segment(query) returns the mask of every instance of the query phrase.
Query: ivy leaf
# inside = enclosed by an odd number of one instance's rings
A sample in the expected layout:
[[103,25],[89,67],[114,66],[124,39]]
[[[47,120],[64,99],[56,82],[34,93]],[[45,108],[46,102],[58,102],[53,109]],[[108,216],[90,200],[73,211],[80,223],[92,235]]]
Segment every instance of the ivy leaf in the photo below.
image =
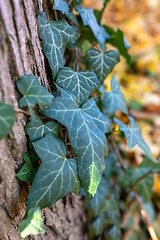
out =
[[59,122],[67,127],[70,141],[76,156],[77,156],[78,171],[81,183],[84,189],[89,200],[91,200],[95,193],[100,182],[103,170],[104,170],[104,158],[107,154],[108,149],[107,142],[106,138],[104,133],[108,131],[111,127],[111,123],[100,111],[96,105],[96,102],[92,99],[87,100],[82,106],[83,107],[79,108],[79,104],[76,97],[72,93],[57,86],[57,87],[61,93],[61,95],[55,99],[50,107],[42,111],[43,114],[54,119],[58,120]]
[[103,13],[107,5],[110,1],[111,0],[104,0],[103,6],[102,10],[94,10],[94,13],[98,22],[98,24],[100,24]]
[[49,64],[53,72],[53,78],[55,78],[60,68],[64,66],[65,62],[64,58],[64,54],[67,44],[72,43],[74,43],[79,37],[79,33],[77,29],[72,27],[64,20],[60,20],[50,23],[49,22],[45,13],[43,12],[38,15],[38,23],[40,28],[39,31],[39,36],[42,40],[42,47],[43,51],[49,62]]
[[79,103],[83,103],[90,95],[94,89],[99,87],[99,81],[95,73],[91,71],[83,71],[75,72],[73,69],[66,67],[60,70],[57,77],[56,83],[60,86],[67,90],[68,90],[74,94],[77,98]]
[[68,15],[69,13],[69,8],[67,4],[64,0],[54,0],[54,1],[53,9],[59,10],[60,11],[64,14]]
[[68,193],[72,191],[77,194],[78,194],[81,186],[78,178],[76,160],[74,159],[66,159],[66,149],[64,143],[58,138],[54,136],[50,133],[46,133],[45,137],[33,143],[34,148],[36,152],[42,161],[42,162],[35,177],[30,191],[28,200],[27,209],[28,210],[33,207],[40,207],[41,209],[52,205],[62,198]]
[[118,226],[114,225],[113,227],[109,229],[107,239],[112,240],[118,239],[122,239],[122,234],[121,233],[120,226]]
[[104,96],[103,100],[103,104],[105,107],[107,114],[113,115],[113,113],[114,115],[119,108],[123,113],[128,114],[128,112],[125,101],[124,97],[116,80],[113,76],[111,82],[111,92],[107,92]]
[[118,169],[117,165],[116,167],[117,157],[114,151],[112,151],[112,153],[111,151],[105,159],[105,165],[106,165],[103,175],[104,173],[105,178],[108,180],[110,180],[111,176],[116,176],[118,172],[118,171],[117,167]]
[[107,223],[106,219],[105,214],[103,214],[101,215],[93,221],[92,225],[94,229],[94,233],[96,233],[94,235],[96,236],[101,235],[104,229],[107,224]]
[[98,78],[100,82],[100,84],[103,84],[103,82],[106,78],[111,72],[116,64],[120,61],[119,54],[119,53],[113,50],[108,51],[104,53],[101,53],[99,50],[92,48],[88,50],[86,55],[84,57],[85,61],[88,63],[89,67],[90,70],[94,71]]
[[156,173],[160,172],[160,163],[156,163],[151,161],[147,158],[144,158],[143,162],[137,167],[133,167],[131,166],[126,169],[125,174],[122,180],[122,182],[124,186],[133,185],[141,178],[145,175],[150,172],[155,173]]
[[36,208],[31,208],[28,212],[26,219],[21,222],[19,226],[20,231],[21,233],[21,237],[24,238],[31,234],[36,234],[43,233],[45,232],[43,224],[43,221],[41,215],[40,209],[35,207]]
[[128,149],[132,148],[133,147],[137,144],[144,152],[152,161],[157,162],[156,158],[153,156],[148,146],[144,140],[141,134],[141,130],[140,128],[132,117],[129,116],[130,124],[130,128],[125,124],[121,123],[119,127],[119,130],[124,132],[126,138],[128,143]]
[[99,185],[96,193],[90,203],[91,208],[92,208],[94,213],[94,217],[96,217],[101,215],[107,210],[108,204],[107,206],[107,201],[106,196],[110,194],[110,190],[109,189],[110,185],[108,181],[103,177],[102,178],[102,179]]
[[16,177],[23,181],[33,181],[34,178],[36,174],[37,170],[36,168],[33,168],[34,163],[38,160],[37,158],[33,159],[30,157],[29,153],[24,153],[23,156],[24,161],[26,162],[21,169],[16,175]]
[[1,139],[7,135],[10,131],[12,127],[16,120],[15,118],[15,114],[13,108],[9,105],[5,103],[1,102],[0,103],[0,139]]
[[33,113],[33,106],[37,103],[39,104],[40,108],[43,108],[50,105],[51,104],[54,97],[54,96],[49,93],[47,89],[40,85],[39,81],[37,77],[33,75],[23,75],[17,82],[17,86],[19,90],[22,94],[23,96],[19,101],[19,106],[24,106],[28,105],[30,109],[30,112]]
[[[128,53],[128,49],[130,45],[128,43],[125,37],[124,36],[123,32],[119,29],[115,32],[116,31],[112,31],[113,35],[112,33],[111,38],[107,39],[107,42],[111,44],[117,48],[118,49],[120,54],[125,57],[129,65],[131,62],[131,57]],[[104,26],[107,32],[107,27]]]
[[31,116],[31,121],[25,126],[25,130],[28,135],[29,135],[30,139],[30,141],[35,141],[43,137],[45,133],[50,132],[55,136],[58,137],[59,131],[59,124],[53,121],[50,121],[44,124],[43,123],[41,119],[39,117],[33,116],[32,118]]
[[135,189],[138,193],[143,199],[143,200],[147,202],[147,201],[151,201],[151,199],[153,192],[152,194],[153,180],[153,175],[149,175],[149,176],[140,181],[138,185],[137,185]]
[[90,26],[90,27],[92,30],[94,35],[98,41],[99,45],[104,52],[106,49],[105,43],[107,38],[111,38],[110,37],[105,30],[104,27],[100,26],[97,22],[97,20],[94,14],[93,9],[89,8],[85,9],[84,8],[83,6],[77,6],[76,9],[76,11],[80,13],[81,17],[82,17],[83,23],[86,26]]

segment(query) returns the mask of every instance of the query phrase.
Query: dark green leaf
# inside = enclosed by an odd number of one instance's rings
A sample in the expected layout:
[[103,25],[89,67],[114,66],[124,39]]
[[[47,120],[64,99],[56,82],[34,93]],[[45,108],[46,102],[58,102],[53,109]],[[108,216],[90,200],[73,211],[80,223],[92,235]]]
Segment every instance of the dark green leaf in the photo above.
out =
[[54,2],[53,9],[61,11],[62,13],[68,15],[69,13],[69,8],[67,4],[64,0],[54,0]]
[[107,5],[110,1],[111,0],[104,0],[103,6],[102,10],[94,10],[94,13],[96,17],[98,24],[100,24],[103,13]]
[[102,179],[99,185],[96,193],[90,203],[91,208],[92,208],[94,213],[94,217],[100,216],[101,215],[106,211],[108,206],[106,197],[110,194],[110,190],[109,189],[110,185],[108,181],[109,180],[106,180],[103,176]]
[[157,162],[157,161],[153,155],[152,154],[148,146],[144,140],[141,134],[141,130],[140,128],[132,117],[129,117],[130,123],[130,128],[125,124],[121,123],[119,127],[119,130],[123,131],[127,140],[128,144],[128,149],[132,148],[133,147],[137,144],[151,160]]
[[[131,166],[126,169],[125,174],[123,177],[122,181],[124,186],[133,185],[140,179],[145,175],[147,175],[149,173],[156,173],[160,172],[160,163],[156,163],[151,161],[147,158],[145,159],[144,159],[142,163],[137,167],[131,167]],[[141,187],[143,185],[142,183]],[[145,182],[144,183],[145,185]]]
[[28,210],[33,207],[40,207],[41,209],[52,205],[62,198],[68,193],[72,191],[77,194],[78,194],[81,186],[78,178],[76,160],[74,159],[66,159],[66,149],[64,143],[58,138],[54,136],[50,133],[46,133],[45,137],[33,143],[34,148],[40,158],[42,162],[35,177],[30,191],[28,200],[27,209]]
[[75,72],[73,69],[66,67],[64,68],[63,68],[59,71],[56,82],[58,85],[71,92],[76,96],[79,102],[79,103],[83,103],[90,95],[94,89],[99,87],[99,81],[95,73],[91,71],[83,71]]
[[92,222],[93,229],[94,227],[95,236],[101,235],[104,230],[104,228],[106,224],[105,214],[102,215],[95,219],[93,223]]
[[43,12],[38,15],[38,23],[40,28],[39,31],[39,36],[42,40],[42,47],[43,51],[49,62],[49,64],[53,72],[53,78],[55,78],[60,68],[64,66],[65,62],[64,58],[64,54],[67,44],[72,43],[73,43],[78,39],[79,35],[79,33],[77,29],[70,26],[65,20],[61,20],[50,23],[49,22],[45,13]]
[[[128,53],[128,49],[129,45],[127,42],[127,41],[124,36],[122,31],[119,29],[116,31],[118,32],[114,32],[110,39],[107,39],[107,42],[110,43],[118,49],[120,54],[125,57],[129,65],[131,62],[131,57]],[[107,32],[107,27],[106,30]]]
[[84,58],[87,63],[88,63],[90,70],[94,71],[98,78],[100,82],[101,85],[106,78],[111,72],[116,64],[120,61],[119,57],[119,53],[115,51],[111,50],[107,52],[103,53],[102,54],[99,50],[92,48],[87,51],[87,53]]
[[149,176],[140,181],[136,188],[135,189],[140,196],[142,197],[144,201],[151,201],[152,194],[153,180],[153,175],[149,175]]
[[35,141],[43,137],[45,133],[50,132],[55,136],[58,137],[59,131],[59,124],[53,121],[48,122],[44,124],[43,123],[41,119],[38,117],[34,116],[30,119],[32,120],[25,126],[25,130],[28,135],[29,135],[30,139],[30,141]]
[[72,93],[57,86],[57,87],[61,93],[60,97],[56,97],[51,106],[42,111],[43,114],[54,119],[58,120],[59,122],[67,127],[70,141],[75,153],[77,157],[78,171],[82,185],[86,193],[89,200],[93,197],[96,191],[101,179],[102,173],[104,169],[104,158],[107,154],[108,149],[107,145],[107,141],[104,133],[108,131],[111,127],[111,123],[100,111],[96,105],[96,103],[93,99],[87,100],[79,109],[79,103],[76,97]]
[[93,9],[89,8],[86,9],[85,10],[83,6],[77,6],[76,11],[80,13],[81,17],[82,17],[83,23],[86,26],[90,26],[90,27],[92,30],[94,35],[98,41],[99,45],[104,52],[106,50],[106,46],[105,45],[106,39],[110,37],[106,32],[104,28],[104,27],[98,25],[96,18],[94,14]]
[[38,169],[33,168],[34,163],[39,159],[35,158],[37,159],[32,159],[29,154],[30,153],[24,153],[23,156],[24,161],[26,162],[21,169],[16,175],[16,178],[17,176],[20,180],[25,181],[33,181],[34,178],[36,174],[37,170]]
[[34,109],[32,109],[35,104],[38,103],[41,109],[42,108],[43,108],[50,105],[51,104],[54,97],[54,96],[49,93],[47,89],[40,85],[39,81],[37,77],[33,75],[23,75],[17,82],[17,86],[20,92],[24,95],[19,101],[19,106],[24,106],[28,105],[30,109],[31,114],[33,110]]
[[43,224],[43,221],[41,215],[40,209],[35,207],[36,208],[32,208],[28,211],[27,218],[20,223],[19,228],[21,233],[21,237],[24,238],[31,234],[36,234],[43,233],[45,232]]
[[116,164],[117,160],[117,156],[116,156],[115,152],[111,151],[113,152],[108,153],[110,154],[105,158],[105,162],[106,168],[105,166],[104,174],[105,178],[109,180],[110,179],[112,175],[116,175],[117,173],[117,168]]
[[120,230],[119,226],[114,225],[111,229],[109,229],[108,233],[111,238],[111,240],[121,240],[122,238],[121,230]]
[[13,108],[9,105],[5,103],[1,102],[0,103],[0,139],[1,139],[7,135],[10,131],[12,127],[16,120],[15,118],[15,114]]
[[113,76],[111,82],[111,91],[106,93],[104,96],[103,101],[103,103],[106,109],[107,113],[107,114],[111,115],[115,114],[118,109],[120,109],[123,113],[128,114],[128,112],[125,101],[124,97],[116,80]]

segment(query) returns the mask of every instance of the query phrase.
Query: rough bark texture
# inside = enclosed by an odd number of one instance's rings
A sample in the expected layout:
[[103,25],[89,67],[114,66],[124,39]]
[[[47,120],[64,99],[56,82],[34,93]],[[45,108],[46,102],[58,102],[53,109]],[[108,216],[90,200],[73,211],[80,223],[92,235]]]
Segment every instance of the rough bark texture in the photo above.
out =
[[[45,67],[45,62],[37,32],[37,26],[36,15],[40,12],[49,9],[46,4],[49,4],[49,1],[41,0],[0,0],[0,85],[0,100],[1,100],[11,105],[17,110],[18,106],[17,100],[21,97],[16,87],[16,82],[21,75],[26,74],[34,74],[39,77],[41,84],[49,89],[49,84],[47,79],[47,75]],[[26,123],[27,119],[22,113],[17,114],[17,120],[9,136],[0,141],[0,239],[9,239],[13,240],[21,239],[18,226],[24,216],[26,203],[30,186],[30,185],[19,180],[15,177],[15,173],[21,168],[23,163],[22,154],[27,151],[27,140],[23,128]],[[70,193],[65,199],[59,201],[53,206],[42,211],[46,233],[35,236],[31,236],[25,239],[56,239],[83,240],[87,239],[84,233],[84,226],[86,223],[86,219],[83,210],[83,202],[80,197]]]

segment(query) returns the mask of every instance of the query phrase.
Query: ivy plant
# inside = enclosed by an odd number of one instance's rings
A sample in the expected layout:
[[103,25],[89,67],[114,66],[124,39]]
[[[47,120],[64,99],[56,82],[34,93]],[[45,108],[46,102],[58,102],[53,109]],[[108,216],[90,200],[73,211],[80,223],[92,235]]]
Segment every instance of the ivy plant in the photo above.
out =
[[[148,190],[150,197],[153,180],[152,174],[160,171],[160,166],[142,137],[140,128],[135,121],[129,114],[123,94],[117,81],[113,75],[111,83],[111,91],[106,91],[104,81],[116,65],[120,61],[119,52],[131,63],[131,58],[127,51],[128,45],[122,32],[118,29],[116,33],[110,26],[101,26],[101,18],[108,1],[104,1],[103,10],[94,12],[91,8],[86,9],[77,1],[69,1],[59,0],[53,2],[53,17],[51,22],[45,12],[39,13],[37,20],[39,28],[38,33],[42,43],[42,49],[52,73],[52,93],[40,85],[38,77],[33,75],[24,75],[17,82],[17,86],[22,96],[19,101],[19,107],[28,106],[30,119],[25,128],[30,141],[30,152],[23,155],[25,163],[21,170],[15,175],[22,181],[33,181],[29,195],[24,219],[20,225],[22,239],[31,234],[44,233],[43,221],[39,210],[51,206],[70,192],[86,196],[87,202],[89,228],[89,239],[122,239],[122,231],[121,218],[121,213],[125,211],[125,204],[136,190],[144,201],[149,198],[143,186]],[[137,144],[148,158],[145,158],[139,167],[130,166],[124,163],[114,139],[115,123],[119,126],[120,136],[124,135],[128,143],[128,150]],[[0,102],[0,138],[4,137],[11,128],[15,120],[13,108]],[[124,113],[130,123],[130,127],[115,117],[118,109]],[[118,51],[112,50],[106,51],[107,42],[117,47]],[[122,190],[128,198],[121,198]],[[69,56],[66,62],[66,55]],[[73,15],[76,10],[77,14]]]

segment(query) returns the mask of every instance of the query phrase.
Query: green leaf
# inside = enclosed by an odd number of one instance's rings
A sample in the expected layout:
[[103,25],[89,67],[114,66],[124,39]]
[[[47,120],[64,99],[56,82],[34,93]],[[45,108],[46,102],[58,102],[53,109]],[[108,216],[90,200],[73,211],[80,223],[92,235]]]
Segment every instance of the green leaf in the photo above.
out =
[[33,116],[32,118],[31,116],[31,121],[25,126],[25,130],[28,135],[29,135],[30,139],[30,141],[35,141],[43,137],[45,133],[50,132],[55,136],[58,137],[59,131],[59,124],[53,121],[50,121],[44,124],[43,123],[41,119],[39,117]]
[[108,206],[106,196],[110,194],[110,189],[109,191],[110,185],[109,183],[103,176],[102,179],[99,185],[96,193],[90,203],[91,208],[92,208],[94,213],[94,217],[100,216],[101,215],[106,211]]
[[[129,65],[131,62],[131,57],[128,53],[128,49],[130,45],[127,42],[127,41],[124,36],[123,32],[119,29],[115,32],[114,32],[112,36],[110,37],[112,38],[107,39],[107,42],[111,44],[116,47],[119,51],[120,54],[125,57]],[[106,30],[107,32],[107,28],[105,28]]]
[[69,13],[69,8],[67,4],[64,0],[54,0],[54,2],[53,9],[61,11],[62,13],[68,15]]
[[143,162],[137,167],[134,167],[130,166],[126,169],[125,174],[122,180],[124,186],[133,185],[137,182],[137,180],[144,176],[145,175],[150,172],[155,173],[156,173],[160,172],[160,163],[156,163],[151,161],[147,158],[144,158]]
[[77,98],[79,103],[83,103],[90,95],[94,89],[99,87],[99,81],[95,73],[91,71],[83,71],[75,72],[73,69],[66,67],[60,70],[57,77],[56,83],[60,86],[67,90],[68,90],[74,94]]
[[149,175],[149,176],[145,178],[141,181],[139,183],[135,189],[139,195],[143,198],[143,200],[147,202],[147,201],[151,201],[152,195],[153,179],[153,175]]
[[98,24],[100,24],[103,13],[107,5],[110,1],[111,0],[104,0],[103,6],[102,10],[94,10],[94,13],[96,17]]
[[104,52],[106,50],[106,46],[105,45],[106,39],[110,37],[106,32],[103,26],[98,25],[96,18],[94,14],[93,9],[89,8],[85,9],[84,8],[83,6],[77,6],[76,9],[76,11],[80,13],[81,17],[82,17],[83,23],[86,26],[90,26],[90,27],[92,30],[94,35],[98,41],[99,45]]
[[88,50],[87,53],[84,58],[87,63],[88,63],[90,70],[94,71],[98,78],[100,82],[101,85],[106,78],[111,72],[116,64],[120,61],[119,57],[119,53],[113,50],[108,51],[104,53],[101,53],[99,50],[92,48]]
[[61,95],[55,99],[50,107],[42,111],[43,114],[54,119],[58,120],[59,122],[67,127],[70,141],[76,156],[77,157],[78,171],[81,183],[86,193],[89,200],[93,197],[96,191],[101,179],[102,173],[104,169],[104,158],[107,154],[108,150],[107,141],[104,133],[108,131],[111,127],[111,123],[100,111],[96,105],[96,102],[92,98],[88,100],[79,109],[79,104],[76,97],[72,93],[57,86],[57,87],[61,93]]
[[72,43],[74,43],[79,37],[79,33],[77,29],[70,26],[65,20],[61,20],[50,23],[49,22],[45,13],[43,12],[38,15],[38,23],[40,28],[39,31],[39,36],[42,40],[42,47],[43,51],[49,62],[49,64],[53,72],[53,78],[55,78],[60,68],[64,66],[65,62],[64,58],[64,54],[67,44]]
[[111,151],[105,159],[105,165],[106,165],[103,175],[104,173],[105,178],[108,180],[110,180],[111,176],[116,176],[117,172],[118,174],[118,170],[117,167],[118,169],[117,165],[116,167],[117,157],[114,151],[112,151],[112,153]]
[[31,208],[28,212],[26,219],[21,222],[19,226],[20,231],[21,233],[21,237],[24,238],[31,234],[36,234],[43,233],[45,232],[43,224],[43,221],[41,215],[40,209],[35,207],[36,208]]
[[41,209],[52,205],[62,198],[68,193],[72,191],[77,194],[81,188],[77,173],[77,165],[75,159],[66,159],[66,149],[64,143],[58,138],[54,136],[50,133],[46,133],[45,137],[33,143],[34,148],[36,152],[42,161],[42,162],[34,179],[29,195],[27,207],[27,211],[33,207],[40,207]]
[[106,221],[105,214],[104,214],[100,216],[93,221],[92,225],[94,229],[95,235],[96,236],[101,235],[104,230],[106,223]]
[[110,240],[117,240],[120,239],[118,240],[122,239],[122,236],[121,231],[119,226],[114,225],[113,227],[109,229],[108,234],[111,238]]
[[151,160],[157,162],[156,158],[153,156],[148,146],[144,140],[141,134],[141,130],[140,128],[132,117],[129,116],[130,124],[130,128],[125,124],[121,123],[119,127],[119,130],[124,132],[126,138],[128,143],[128,149],[132,148],[133,147],[137,144]]
[[16,175],[16,177],[23,181],[33,181],[34,178],[36,174],[37,170],[38,169],[33,168],[34,163],[38,160],[37,158],[33,159],[30,157],[29,153],[24,153],[23,156],[24,161],[26,162],[21,169]]
[[5,103],[1,102],[0,103],[0,139],[4,138],[10,131],[12,127],[16,120],[15,118],[15,114],[13,108],[9,105]]
[[50,105],[51,104],[54,97],[54,96],[49,93],[47,89],[40,85],[39,81],[37,77],[33,75],[23,75],[17,82],[17,86],[19,90],[22,94],[23,96],[19,101],[19,106],[24,106],[28,105],[30,109],[30,112],[33,113],[33,106],[37,103],[39,104],[40,108],[43,108]]
[[113,76],[111,82],[111,92],[107,92],[104,96],[103,101],[103,105],[105,106],[107,113],[108,114],[112,115],[116,113],[116,112],[119,108],[123,113],[128,114],[128,112],[125,101],[124,97],[116,80]]

